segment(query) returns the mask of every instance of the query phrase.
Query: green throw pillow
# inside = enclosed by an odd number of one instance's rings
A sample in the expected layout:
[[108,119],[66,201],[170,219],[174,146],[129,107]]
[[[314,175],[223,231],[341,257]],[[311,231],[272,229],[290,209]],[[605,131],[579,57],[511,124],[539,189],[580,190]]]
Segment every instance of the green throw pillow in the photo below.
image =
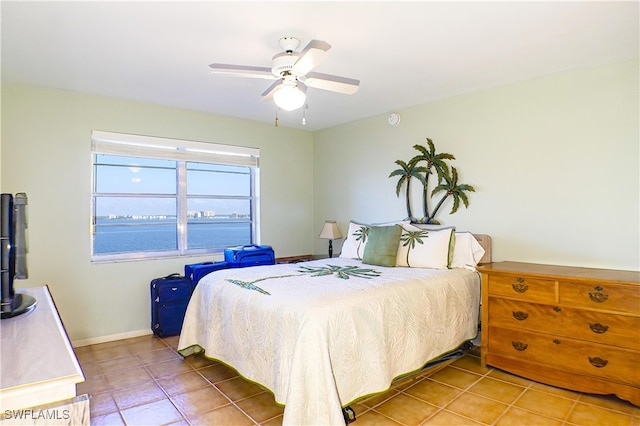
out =
[[364,251],[362,262],[368,264],[392,267],[396,265],[396,260],[402,229],[401,225],[393,225],[391,226],[374,226],[370,228],[368,236],[368,241]]

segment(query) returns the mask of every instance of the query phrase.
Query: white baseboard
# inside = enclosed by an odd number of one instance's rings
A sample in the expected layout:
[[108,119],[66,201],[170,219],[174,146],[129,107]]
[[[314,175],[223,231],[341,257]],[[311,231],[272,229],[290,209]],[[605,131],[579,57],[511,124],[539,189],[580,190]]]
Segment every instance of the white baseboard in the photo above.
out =
[[77,340],[72,341],[72,347],[79,347],[102,343],[136,337],[152,334],[151,330],[147,329],[115,334],[93,338]]

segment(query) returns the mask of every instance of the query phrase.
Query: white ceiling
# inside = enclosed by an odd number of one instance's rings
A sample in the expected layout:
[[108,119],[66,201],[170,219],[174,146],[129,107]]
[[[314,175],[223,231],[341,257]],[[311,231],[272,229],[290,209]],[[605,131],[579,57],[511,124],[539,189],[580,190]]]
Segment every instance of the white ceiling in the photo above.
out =
[[281,126],[316,130],[455,95],[524,80],[559,71],[628,59],[639,55],[639,1],[569,2],[474,1],[348,2],[247,2],[243,1],[155,2],[74,2],[38,2],[2,1],[2,81],[33,84],[273,123],[276,109],[272,102],[262,102],[260,95],[272,82],[210,74],[208,64],[215,62],[270,67],[272,56],[280,51],[277,40],[284,35],[300,38],[302,47],[312,39],[325,40],[332,45],[326,60],[314,71],[360,79],[360,90],[352,96],[312,89],[308,90],[307,126],[301,126],[302,110],[279,113]]

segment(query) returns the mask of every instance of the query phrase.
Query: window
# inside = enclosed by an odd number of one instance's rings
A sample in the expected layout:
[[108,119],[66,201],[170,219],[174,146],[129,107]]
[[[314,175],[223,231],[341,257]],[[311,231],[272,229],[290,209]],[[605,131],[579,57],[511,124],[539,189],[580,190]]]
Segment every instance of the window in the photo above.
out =
[[257,242],[258,199],[259,149],[134,135],[93,131],[92,142],[91,255],[92,261],[114,261],[201,254],[221,251],[226,247]]

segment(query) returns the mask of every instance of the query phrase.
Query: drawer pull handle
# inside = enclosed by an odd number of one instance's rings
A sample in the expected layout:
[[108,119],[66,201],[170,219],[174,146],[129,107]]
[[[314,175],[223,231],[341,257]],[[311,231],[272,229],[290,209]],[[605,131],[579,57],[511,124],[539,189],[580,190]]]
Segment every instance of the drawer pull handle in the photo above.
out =
[[591,330],[595,333],[600,334],[602,334],[608,331],[609,327],[600,323],[592,324],[590,322],[589,326]]
[[589,361],[594,367],[599,368],[605,367],[608,363],[608,360],[605,360],[599,357],[588,357]]
[[556,306],[552,309],[556,312],[560,312],[561,310],[561,308],[557,306]]
[[527,319],[529,315],[526,313],[519,311],[517,311],[512,312],[512,314],[515,319],[519,321],[522,321]]
[[518,293],[523,293],[527,291],[528,289],[528,285],[527,285],[520,282],[512,284],[512,286],[513,290]]
[[522,342],[516,341],[512,341],[512,345],[515,350],[519,351],[523,351],[527,349],[528,348],[528,344]]
[[591,300],[597,303],[601,303],[606,301],[608,299],[608,295],[603,293],[602,294],[603,287],[599,286],[595,286],[597,287],[594,287],[595,293],[589,293],[589,296]]
[[554,339],[552,342],[557,345],[561,344],[561,341],[557,339]]

